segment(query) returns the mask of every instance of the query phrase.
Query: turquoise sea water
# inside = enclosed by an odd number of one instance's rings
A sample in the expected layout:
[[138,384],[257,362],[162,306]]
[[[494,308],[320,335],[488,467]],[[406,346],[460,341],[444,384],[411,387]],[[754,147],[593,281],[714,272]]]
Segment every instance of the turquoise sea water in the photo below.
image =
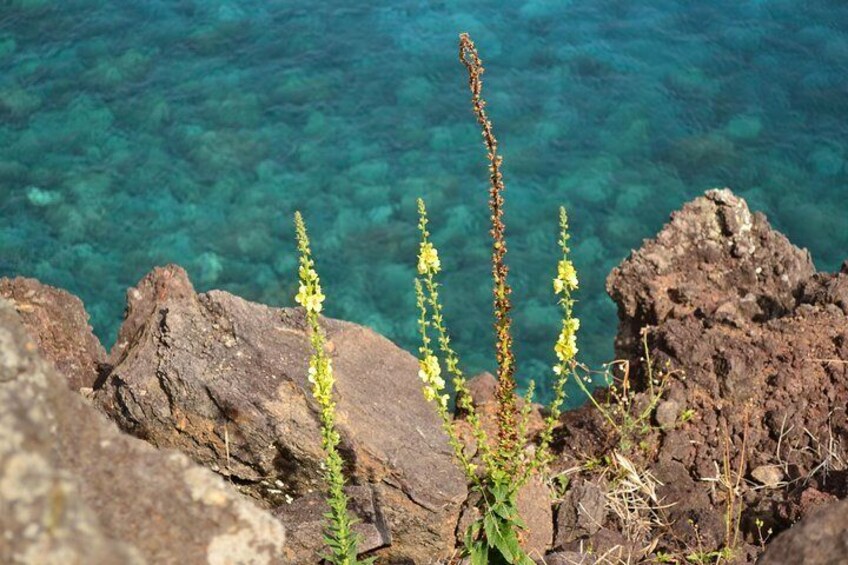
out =
[[571,213],[575,259],[582,278],[578,312],[583,322],[581,354],[594,365],[610,358],[616,325],[615,308],[602,290],[606,274],[683,203],[715,185],[732,187],[799,245],[809,247],[819,268],[833,270],[848,256],[846,141],[848,102],[848,3],[841,0],[715,0],[711,2],[600,0],[502,2],[179,0],[171,1],[5,0],[0,7],[0,275],[27,275],[69,290],[84,299],[99,337],[111,345],[121,319],[125,290],[156,265],[174,261],[186,267],[198,289],[221,288],[272,305],[290,305],[295,292],[296,260],[291,219],[295,208],[304,212],[328,295],[328,314],[369,325],[414,352],[417,342],[412,282],[417,244],[415,198],[426,197],[445,272],[443,293],[449,322],[469,372],[492,368],[486,161],[469,103],[465,71],[457,60],[456,34],[470,31],[487,66],[484,92],[503,153],[520,378],[540,377],[550,365],[559,316],[550,285],[556,260],[557,205],[566,203]]

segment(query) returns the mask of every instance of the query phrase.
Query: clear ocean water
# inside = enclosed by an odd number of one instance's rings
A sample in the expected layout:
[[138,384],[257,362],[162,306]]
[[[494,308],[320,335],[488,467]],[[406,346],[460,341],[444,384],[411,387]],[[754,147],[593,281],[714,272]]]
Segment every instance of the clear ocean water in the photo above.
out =
[[515,2],[164,0],[8,0],[0,3],[0,275],[27,275],[67,289],[83,298],[97,333],[109,347],[121,321],[125,291],[154,266],[174,261],[187,268],[198,290],[219,288],[271,305],[292,305],[297,271],[291,214],[298,208],[305,214],[328,295],[328,314],[371,326],[413,352],[417,341],[412,283],[417,245],[415,198],[426,198],[445,270],[443,295],[456,344],[470,373],[492,368],[486,163],[456,46],[458,32],[470,31],[487,66],[484,92],[503,153],[520,378],[546,379],[559,317],[550,284],[557,256],[557,205],[567,204],[572,218],[574,254],[582,279],[579,308],[582,358],[595,365],[611,358],[616,312],[603,290],[605,275],[684,202],[712,187],[730,186],[798,245],[809,248],[819,269],[835,270],[848,253],[846,142],[848,103],[848,3],[841,0],[534,0]]

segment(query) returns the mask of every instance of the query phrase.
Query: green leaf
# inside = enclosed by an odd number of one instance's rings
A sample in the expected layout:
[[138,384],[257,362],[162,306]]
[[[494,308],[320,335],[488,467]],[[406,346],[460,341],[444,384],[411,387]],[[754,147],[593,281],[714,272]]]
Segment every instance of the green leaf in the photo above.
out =
[[487,544],[481,541],[477,541],[472,544],[469,555],[471,563],[471,565],[488,565],[488,558],[489,548]]
[[509,521],[513,519],[514,513],[514,509],[505,504],[496,504],[498,505],[493,505],[492,509],[493,513],[494,513],[500,517],[505,521]]

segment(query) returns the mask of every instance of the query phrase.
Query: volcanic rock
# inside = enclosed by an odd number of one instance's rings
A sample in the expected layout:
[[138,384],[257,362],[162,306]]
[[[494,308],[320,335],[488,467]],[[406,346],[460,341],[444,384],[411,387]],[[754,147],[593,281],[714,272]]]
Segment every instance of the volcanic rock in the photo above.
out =
[[761,565],[840,565],[845,563],[848,554],[848,500],[843,500],[823,507],[777,537],[767,546],[767,550],[758,562]]
[[39,355],[37,342],[27,334],[11,304],[0,299],[0,533],[0,563],[39,563],[50,564],[81,563],[124,564],[165,563],[203,564],[246,563],[283,563],[280,557],[285,543],[285,530],[278,521],[248,501],[211,472],[190,462],[183,454],[158,450],[121,432],[81,398],[68,389],[63,378]]
[[731,323],[768,320],[785,314],[795,307],[795,294],[800,284],[812,276],[815,270],[809,253],[794,246],[781,234],[771,229],[764,215],[750,212],[745,201],[726,189],[715,189],[685,205],[671,216],[671,220],[653,240],[647,241],[608,276],[607,291],[618,305],[620,325],[616,343],[618,357],[629,359],[639,354],[638,335],[642,327],[658,325],[669,319],[681,319],[691,315],[701,318],[723,319]]
[[[129,291],[126,318],[110,358],[112,368],[95,400],[122,428],[162,448],[175,448],[230,479],[267,507],[277,507],[322,488],[319,408],[311,397],[307,374],[310,349],[307,324],[301,309],[278,309],[252,303],[221,291],[196,294],[185,272],[177,266],[157,268]],[[456,465],[436,412],[422,397],[416,359],[369,329],[341,321],[321,319],[334,368],[340,448],[352,484],[372,485],[391,531],[392,545],[379,554],[386,560],[430,560],[453,552],[452,540],[460,505],[466,496],[464,477]]]
[[557,523],[554,547],[560,548],[573,541],[592,536],[598,532],[606,522],[606,498],[603,489],[594,483],[580,479],[573,482],[564,499],[559,505],[557,513]]
[[[599,422],[584,409],[563,415],[563,459],[579,462],[580,457],[601,460],[612,449],[629,449],[626,456],[656,479],[658,504],[674,535],[665,538],[713,552],[736,538],[740,563],[749,562],[758,539],[757,522],[762,520],[777,533],[790,525],[797,496],[788,488],[753,488],[759,482],[815,485],[821,492],[832,491],[841,483],[832,479],[845,457],[842,446],[848,444],[848,313],[848,266],[840,274],[815,273],[809,254],[770,228],[764,216],[749,211],[745,202],[726,190],[711,190],[672,215],[670,223],[611,273],[606,288],[618,305],[620,325],[616,343],[618,355],[630,363],[629,384],[636,392],[627,408],[634,417],[653,404],[652,425],[628,430]],[[671,374],[661,393],[656,393],[661,371]],[[727,531],[727,514],[739,523],[740,532]],[[767,468],[780,470],[780,479],[762,473]],[[654,370],[649,372],[641,357],[649,358]],[[638,336],[645,330],[647,353]],[[653,540],[639,539],[639,548]]]
[[[316,563],[328,552],[324,539],[327,523],[325,515],[330,509],[326,501],[324,493],[315,491],[278,508],[272,513],[286,526],[288,536],[284,556],[292,563]],[[373,490],[370,486],[349,486],[345,490],[348,500],[348,511],[355,516],[357,521],[353,527],[354,532],[360,536],[357,548],[360,554],[391,545],[391,534]]]
[[21,321],[44,358],[53,363],[73,391],[93,387],[106,356],[105,350],[93,333],[88,321],[88,316],[80,299],[63,290],[52,287],[30,278],[17,277],[12,279],[0,277],[0,297],[9,300],[19,315]]

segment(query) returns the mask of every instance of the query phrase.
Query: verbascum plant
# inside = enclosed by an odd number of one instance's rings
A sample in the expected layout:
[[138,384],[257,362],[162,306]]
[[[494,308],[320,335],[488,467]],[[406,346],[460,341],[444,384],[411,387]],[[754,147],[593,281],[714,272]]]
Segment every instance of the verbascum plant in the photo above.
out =
[[299,289],[295,299],[305,310],[309,330],[312,353],[309,361],[308,380],[312,387],[312,394],[319,406],[322,434],[322,447],[325,453],[324,468],[324,477],[327,489],[327,500],[330,510],[325,515],[327,522],[324,541],[331,552],[324,558],[334,565],[348,565],[371,564],[375,558],[358,560],[358,536],[352,529],[354,523],[348,512],[348,500],[344,491],[345,481],[343,470],[343,461],[338,450],[340,438],[335,426],[335,403],[333,399],[334,378],[331,360],[325,351],[325,338],[319,324],[319,317],[325,298],[311,253],[306,226],[300,213],[296,211],[295,218],[296,235],[299,253]]
[[[554,348],[558,361],[553,370],[555,377],[554,397],[534,451],[526,449],[528,441],[526,433],[535,383],[530,381],[523,408],[519,409],[516,398],[515,359],[512,348],[510,287],[507,278],[505,227],[503,216],[504,186],[501,169],[503,161],[481,96],[483,67],[473,42],[466,33],[460,37],[460,59],[468,71],[473,110],[481,127],[489,164],[492,253],[493,299],[497,370],[497,437],[490,441],[482,426],[473,404],[444,320],[437,279],[442,267],[437,249],[430,239],[426,207],[422,199],[418,200],[420,243],[415,287],[419,317],[418,323],[422,341],[419,363],[425,398],[435,405],[456,456],[474,490],[480,494],[480,517],[465,531],[464,552],[473,565],[505,563],[527,565],[534,563],[520,546],[520,532],[524,527],[517,509],[517,492],[534,474],[544,469],[550,461],[550,444],[565,396],[565,385],[569,375],[574,374],[579,322],[574,316],[572,292],[578,289],[577,273],[569,257],[567,214],[560,208],[560,244],[562,252],[553,286],[563,313],[562,328]],[[456,396],[456,404],[463,412],[472,429],[476,450],[473,458],[466,453],[449,410],[449,397],[442,371],[442,366],[450,376]],[[434,347],[432,333],[439,344]]]

